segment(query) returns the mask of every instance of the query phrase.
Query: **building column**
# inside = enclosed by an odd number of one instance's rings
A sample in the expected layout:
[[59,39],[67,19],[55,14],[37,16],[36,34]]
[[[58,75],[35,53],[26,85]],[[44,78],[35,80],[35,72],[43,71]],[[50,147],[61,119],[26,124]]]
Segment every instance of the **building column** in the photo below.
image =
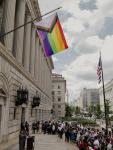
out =
[[32,75],[33,77],[34,75],[34,67],[35,65],[34,66],[35,62],[35,49],[36,45],[35,47],[36,42],[35,44],[36,39],[35,41],[36,35],[36,30],[32,27],[31,41],[31,46],[30,59],[30,72]]
[[39,40],[37,36],[36,38],[36,42],[35,55],[35,64],[34,65],[35,69],[34,76],[35,74],[35,78],[38,82],[38,76],[40,71],[39,68],[39,49],[40,51],[39,46]]
[[[25,32],[24,39],[24,43],[23,58],[23,64],[27,72],[28,71],[29,73],[30,60],[30,56],[31,42],[31,23],[26,25],[24,30],[25,30],[24,34]],[[31,21],[31,17],[30,16],[26,14],[26,22],[27,22]]]
[[[5,33],[9,32],[9,31],[14,29],[15,19],[15,12],[16,4],[16,0],[5,0],[4,5],[4,13],[3,22]],[[4,37],[4,41],[5,45],[8,49],[9,50],[12,52],[13,46],[13,40],[14,32],[8,34]]]
[[[14,56],[15,56],[17,61],[22,64],[23,47],[24,39],[24,27],[23,27],[19,28],[19,29],[15,31],[14,46]],[[25,0],[18,0],[17,3],[16,17],[14,18],[16,19],[15,24],[16,27],[23,25],[25,22]]]

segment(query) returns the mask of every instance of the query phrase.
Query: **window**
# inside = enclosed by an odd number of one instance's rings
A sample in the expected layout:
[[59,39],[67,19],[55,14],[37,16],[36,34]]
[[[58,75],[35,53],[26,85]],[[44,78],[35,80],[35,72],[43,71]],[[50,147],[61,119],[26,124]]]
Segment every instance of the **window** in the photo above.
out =
[[16,118],[16,112],[17,110],[15,106],[14,111],[14,121]]
[[[0,34],[4,34],[5,30],[4,31],[3,20],[3,16],[4,4],[3,0],[0,0]],[[4,42],[4,38],[1,38],[0,40],[3,44]]]
[[52,91],[52,95],[55,95],[55,93],[56,92]]
[[58,105],[58,108],[61,108],[61,105]]
[[58,91],[58,95],[62,94],[61,93],[61,91]]
[[1,31],[2,19],[3,19],[2,15],[3,17],[3,0],[1,0],[0,3],[0,31]]
[[61,111],[58,111],[58,115],[61,115]]
[[60,86],[58,84],[58,89],[60,89]]
[[31,118],[33,115],[33,108],[31,108]]
[[61,102],[61,98],[59,96],[58,98],[58,102]]

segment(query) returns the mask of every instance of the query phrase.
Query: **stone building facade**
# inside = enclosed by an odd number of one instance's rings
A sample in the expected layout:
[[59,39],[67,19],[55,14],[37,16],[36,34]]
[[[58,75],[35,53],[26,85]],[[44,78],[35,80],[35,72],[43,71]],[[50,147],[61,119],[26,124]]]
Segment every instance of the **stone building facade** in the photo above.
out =
[[[51,76],[53,67],[53,63],[51,58],[46,58],[42,47],[38,37],[36,33],[36,29],[32,23],[31,23],[7,35],[0,39],[0,143],[12,140],[13,138],[17,138],[19,134],[20,130],[20,126],[21,122],[26,121],[31,125],[33,121],[40,120],[49,120],[51,117],[52,102],[51,91],[52,81]],[[39,7],[38,0],[0,0],[0,34],[5,33],[33,19],[41,16]],[[15,101],[17,97],[17,91],[19,88],[28,89],[28,103],[17,106],[15,105]],[[33,97],[37,94],[38,94],[41,100],[39,107],[32,108]]]
[[[113,110],[113,78],[111,81],[105,84],[105,99],[108,100],[109,100],[110,104],[110,109]],[[103,87],[100,87],[99,91],[100,95],[100,102],[101,110],[104,111],[104,105],[103,92]]]
[[65,106],[66,90],[66,81],[62,75],[58,74],[53,74],[52,77],[52,92],[53,108],[53,119],[58,119],[65,116]]

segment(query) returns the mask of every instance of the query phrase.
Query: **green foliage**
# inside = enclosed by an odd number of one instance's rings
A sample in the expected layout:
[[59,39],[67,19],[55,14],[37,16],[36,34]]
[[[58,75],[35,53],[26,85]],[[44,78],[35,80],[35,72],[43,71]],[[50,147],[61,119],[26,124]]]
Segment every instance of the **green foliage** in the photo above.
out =
[[100,104],[97,104],[96,107],[95,114],[98,119],[101,118],[102,114],[101,107],[100,109]]
[[66,110],[65,116],[67,117],[71,117],[73,113],[73,109],[71,105],[70,107],[69,104],[66,104],[65,107],[65,112]]
[[77,105],[75,108],[75,114],[80,114],[81,112],[80,113],[80,109]]
[[101,118],[102,114],[101,107],[100,109],[100,104],[98,104],[95,106],[92,104],[91,104],[88,109],[89,114],[90,116],[95,115],[98,119]]
[[108,114],[112,113],[111,108],[111,104],[110,100],[107,100],[106,98],[106,110],[107,114]]
[[111,122],[112,120],[113,122],[113,116],[112,116],[109,118]]
[[88,108],[88,111],[91,116],[94,114],[95,114],[95,107],[92,103]]
[[77,105],[77,107],[71,105],[71,106],[68,104],[66,104],[65,111],[66,109],[66,113],[65,116],[68,117],[69,116],[70,117],[74,114],[80,114],[80,109]]
[[96,121],[91,120],[83,118],[73,118],[69,117],[65,117],[61,119],[64,121],[75,121],[79,124],[82,124],[84,126],[88,125],[91,126],[97,126]]

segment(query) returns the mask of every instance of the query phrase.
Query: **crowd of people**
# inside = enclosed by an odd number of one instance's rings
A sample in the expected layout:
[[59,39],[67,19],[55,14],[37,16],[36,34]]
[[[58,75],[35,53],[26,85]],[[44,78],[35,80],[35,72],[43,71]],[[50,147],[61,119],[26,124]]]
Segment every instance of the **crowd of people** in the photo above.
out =
[[[89,127],[83,127],[82,125],[78,125],[77,123],[72,124],[72,123],[57,121],[59,122],[49,121],[42,122],[37,121],[32,123],[32,133],[34,134],[36,133],[51,134],[53,135],[58,134],[59,138],[63,139],[63,134],[65,138],[66,143],[67,142],[72,142],[76,144],[77,147],[78,145],[79,150],[113,150],[113,140],[112,136],[113,134],[110,130],[108,134],[107,133],[106,131],[103,127],[101,130]],[[29,125],[26,121],[25,124],[21,124],[21,129],[22,131],[26,131],[26,134],[29,135]]]
[[101,130],[89,127],[84,127],[80,125],[74,124],[74,125],[70,123],[66,122],[64,123],[59,121],[57,122],[46,121],[42,123],[42,132],[45,134],[58,134],[59,137],[62,138],[64,133],[65,137],[65,141],[68,142],[73,142],[78,146],[79,150],[112,150],[113,148],[113,143],[112,132],[109,131],[108,135],[107,133],[106,135],[106,131],[103,127]]

